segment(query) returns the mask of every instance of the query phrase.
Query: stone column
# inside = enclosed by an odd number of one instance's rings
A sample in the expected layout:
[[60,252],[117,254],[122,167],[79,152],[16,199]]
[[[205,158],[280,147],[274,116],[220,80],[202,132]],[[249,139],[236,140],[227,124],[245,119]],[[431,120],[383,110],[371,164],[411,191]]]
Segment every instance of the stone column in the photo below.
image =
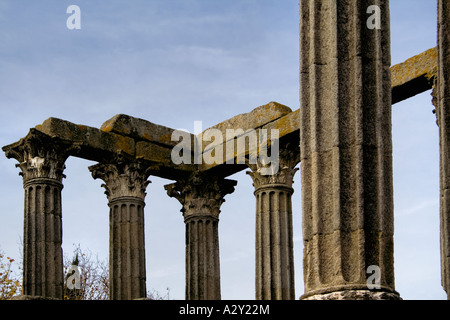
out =
[[[301,299],[395,299],[400,298],[394,289],[393,238],[393,191],[391,123],[390,32],[389,0],[312,0],[300,2],[300,39],[301,113],[300,120],[302,195],[304,252],[304,271],[305,293]],[[368,280],[371,275],[380,280],[370,283],[376,285],[377,290],[369,291]]]
[[293,177],[298,169],[294,168],[299,161],[299,148],[298,143],[294,146],[282,146],[279,158],[279,168],[276,174],[270,175],[261,174],[261,164],[248,164],[252,171],[246,172],[253,178],[254,194],[256,198],[256,269],[255,280],[257,300],[295,300],[294,262],[293,253],[292,202],[291,197],[294,191],[292,187]]
[[110,245],[109,260],[110,300],[127,300],[145,298],[147,294],[146,287],[145,247],[144,226],[144,213],[146,190],[149,174],[147,167],[141,161],[128,161],[124,160],[111,164],[97,164],[89,168],[94,179],[100,178],[106,183],[102,185],[106,190],[110,212]]
[[15,166],[20,168],[25,193],[24,202],[23,264],[23,295],[27,298],[46,298],[63,299],[63,271],[62,238],[62,217],[61,194],[63,187],[62,180],[64,176],[65,161],[73,147],[32,129],[26,138],[22,139],[17,143],[3,148],[8,158],[14,158],[20,163]]
[[442,281],[443,287],[447,294],[450,300],[450,28],[449,24],[450,20],[450,3],[445,0],[438,0],[438,66],[437,89],[435,88],[437,99],[436,111],[440,134],[440,199],[441,241],[441,259]]
[[221,300],[220,280],[219,240],[218,229],[220,207],[225,200],[225,195],[232,193],[237,182],[235,181],[207,175],[194,174],[187,178],[178,180],[176,183],[164,186],[167,192],[170,197],[175,197],[182,205],[181,211],[183,215],[186,226],[186,300]]

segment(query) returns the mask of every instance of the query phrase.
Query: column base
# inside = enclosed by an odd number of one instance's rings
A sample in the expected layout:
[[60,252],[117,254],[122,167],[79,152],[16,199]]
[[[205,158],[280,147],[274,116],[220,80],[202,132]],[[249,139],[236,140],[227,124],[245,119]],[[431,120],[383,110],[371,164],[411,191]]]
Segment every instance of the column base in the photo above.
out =
[[399,294],[391,292],[382,291],[360,290],[344,290],[342,291],[338,291],[327,293],[310,295],[305,297],[304,296],[300,297],[300,300],[402,300]]

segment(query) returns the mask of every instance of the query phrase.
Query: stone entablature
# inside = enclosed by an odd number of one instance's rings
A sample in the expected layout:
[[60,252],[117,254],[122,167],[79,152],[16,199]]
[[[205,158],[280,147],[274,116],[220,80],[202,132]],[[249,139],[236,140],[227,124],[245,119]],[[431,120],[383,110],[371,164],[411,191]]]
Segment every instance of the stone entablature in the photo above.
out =
[[[30,132],[40,132],[48,138],[57,138],[60,144],[67,144],[72,146],[72,150],[68,150],[68,156],[74,156],[100,162],[121,154],[151,162],[160,166],[154,175],[170,179],[186,172],[205,171],[213,169],[218,165],[173,165],[170,160],[170,153],[177,142],[170,140],[174,129],[152,123],[148,121],[123,114],[119,114],[102,124],[100,128],[86,126],[55,118],[50,118],[30,130]],[[409,59],[403,63],[391,67],[392,89],[393,103],[407,99],[419,93],[432,89],[437,70],[437,48],[432,48],[423,53]],[[300,109],[293,111],[289,108],[275,102],[271,102],[248,113],[237,116],[212,127],[221,130],[229,128],[256,129],[278,129],[280,138],[291,136],[299,136],[300,120]],[[13,157],[14,147],[31,139],[26,137],[19,141],[3,148],[9,158]],[[245,166],[235,166],[228,175],[245,169]]]

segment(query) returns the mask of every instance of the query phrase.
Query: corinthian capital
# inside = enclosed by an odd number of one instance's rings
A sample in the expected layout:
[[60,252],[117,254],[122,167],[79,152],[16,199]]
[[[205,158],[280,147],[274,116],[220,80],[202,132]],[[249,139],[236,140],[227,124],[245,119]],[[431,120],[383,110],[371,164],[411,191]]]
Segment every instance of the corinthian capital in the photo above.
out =
[[[252,170],[245,172],[252,177],[254,187],[258,188],[265,185],[276,184],[281,184],[292,188],[293,182],[293,178],[298,169],[294,167],[300,162],[300,149],[297,143],[289,142],[279,146],[280,147],[277,170],[273,170],[273,174],[263,174],[261,169],[265,167],[265,164],[258,160],[255,164],[247,163],[248,167]],[[264,170],[264,173],[271,172],[268,170]]]
[[89,167],[94,180],[99,178],[105,182],[102,186],[106,189],[105,193],[107,196],[109,201],[123,197],[134,197],[144,200],[146,193],[146,189],[150,181],[147,180],[150,174],[149,167],[139,160],[129,160],[121,159],[121,160],[111,164],[99,164]]
[[2,148],[5,153],[7,158],[15,158],[19,163],[15,166],[21,169],[20,175],[23,176],[24,183],[33,179],[42,178],[53,179],[61,182],[65,176],[63,172],[65,168],[65,161],[71,153],[75,153],[79,146],[75,143],[68,143],[49,136],[33,128],[26,137],[13,144],[6,146]]
[[225,200],[224,197],[234,191],[237,181],[222,178],[205,174],[196,173],[186,178],[180,179],[175,183],[164,186],[168,195],[177,199],[183,206],[181,211],[186,219],[193,216],[210,216],[218,218],[220,211],[220,207]]

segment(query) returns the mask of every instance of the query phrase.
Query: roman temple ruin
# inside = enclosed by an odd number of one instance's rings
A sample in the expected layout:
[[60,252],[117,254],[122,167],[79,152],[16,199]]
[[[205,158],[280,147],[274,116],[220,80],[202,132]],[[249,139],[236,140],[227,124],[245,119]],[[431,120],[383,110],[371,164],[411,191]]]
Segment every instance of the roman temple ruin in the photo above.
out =
[[[186,300],[221,299],[218,225],[221,206],[238,182],[227,177],[245,169],[253,183],[256,212],[255,267],[255,299],[401,299],[395,289],[393,254],[393,193],[391,109],[396,103],[431,89],[440,137],[440,207],[442,286],[450,295],[450,2],[438,0],[437,47],[417,55],[398,65],[391,66],[390,51],[389,0],[300,0],[300,107],[297,111],[274,101],[210,127],[223,135],[212,144],[196,135],[187,133],[190,142],[178,150],[180,140],[172,139],[176,130],[123,114],[115,115],[98,129],[51,117],[30,130],[23,139],[2,148],[7,157],[17,160],[24,187],[23,282],[25,298],[63,299],[62,213],[61,198],[64,183],[71,183],[64,173],[67,157],[78,157],[99,163],[88,168],[93,178],[102,180],[110,211],[109,257],[110,299],[120,300],[146,298],[146,274],[144,220],[146,188],[152,175],[173,181],[165,187],[168,196],[178,200],[186,227]],[[293,247],[292,206],[293,182],[299,164],[302,189],[303,270],[305,293],[296,293],[294,289],[294,252]],[[248,139],[239,139],[251,130],[260,142],[265,140],[266,156],[277,145],[277,169],[267,173],[267,157],[258,157],[264,148],[257,142],[252,148]],[[367,28],[367,7],[377,5],[382,28]],[[366,269],[371,266],[379,268],[380,276],[377,288],[368,288]],[[215,161],[194,162],[195,152],[214,157]],[[174,163],[173,158],[174,148],[185,159],[194,160]],[[227,135],[227,130],[243,129],[234,135]],[[241,141],[247,148],[238,148]]]

